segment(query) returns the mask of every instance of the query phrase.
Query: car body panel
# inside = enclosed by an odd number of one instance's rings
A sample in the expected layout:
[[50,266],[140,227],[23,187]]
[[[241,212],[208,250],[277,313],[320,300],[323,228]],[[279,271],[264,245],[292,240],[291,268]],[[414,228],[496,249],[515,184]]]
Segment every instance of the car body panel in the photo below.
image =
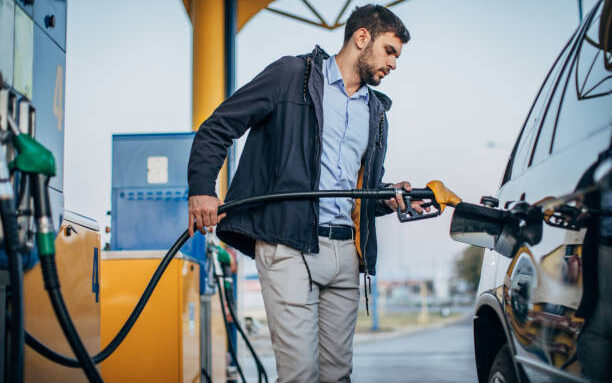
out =
[[497,282],[497,271],[499,267],[500,260],[498,254],[488,249],[485,249],[481,269],[481,275],[477,292],[475,296],[479,297],[486,292],[492,291],[496,287],[500,285]]

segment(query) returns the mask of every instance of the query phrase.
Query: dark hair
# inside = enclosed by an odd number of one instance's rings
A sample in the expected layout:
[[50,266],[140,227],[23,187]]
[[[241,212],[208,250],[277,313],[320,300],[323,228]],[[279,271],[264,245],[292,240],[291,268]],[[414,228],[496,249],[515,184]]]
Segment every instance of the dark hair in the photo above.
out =
[[395,34],[403,43],[407,43],[410,39],[410,34],[398,16],[388,9],[380,5],[369,4],[362,7],[356,7],[347,20],[345,28],[344,40],[345,44],[352,36],[354,32],[361,28],[367,29],[374,40],[378,34],[388,32],[395,32]]

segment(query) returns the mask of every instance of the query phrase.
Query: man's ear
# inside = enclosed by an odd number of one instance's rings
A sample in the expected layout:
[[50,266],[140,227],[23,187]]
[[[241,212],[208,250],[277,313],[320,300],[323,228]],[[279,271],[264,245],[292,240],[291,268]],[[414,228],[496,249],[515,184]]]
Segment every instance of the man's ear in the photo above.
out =
[[371,38],[371,35],[367,29],[363,28],[360,28],[354,32],[353,37],[354,42],[357,49],[361,50],[366,48],[370,42]]

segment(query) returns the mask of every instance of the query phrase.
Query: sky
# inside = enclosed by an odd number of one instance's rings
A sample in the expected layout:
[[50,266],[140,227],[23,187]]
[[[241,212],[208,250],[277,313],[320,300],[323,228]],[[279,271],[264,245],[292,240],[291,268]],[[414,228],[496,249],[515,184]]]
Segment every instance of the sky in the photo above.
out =
[[[385,166],[387,182],[410,181],[414,187],[424,187],[429,180],[440,179],[466,201],[478,202],[483,195],[495,195],[516,136],[542,81],[556,56],[578,24],[577,0],[410,0],[391,8],[409,28],[412,39],[404,48],[395,70],[377,87],[394,101],[389,114],[390,132]],[[105,0],[96,2],[68,1],[65,165],[65,204],[68,209],[95,219],[103,226],[109,224],[111,181],[111,138],[114,133],[189,132],[191,124],[191,27],[180,0]],[[393,214],[378,220],[379,254],[378,274],[383,279],[447,277],[453,259],[466,246],[451,240],[448,234],[453,209],[448,209],[440,218],[401,225]],[[331,54],[338,52],[342,42],[343,28],[331,31],[301,23],[263,10],[247,23],[237,36],[237,85],[242,86],[270,63],[281,56],[308,53],[317,43]],[[330,22],[345,1],[311,0]],[[276,0],[274,7],[302,15],[308,14],[301,2],[294,0]],[[592,6],[596,0],[583,0],[585,10]],[[368,1],[352,1],[355,6]]]

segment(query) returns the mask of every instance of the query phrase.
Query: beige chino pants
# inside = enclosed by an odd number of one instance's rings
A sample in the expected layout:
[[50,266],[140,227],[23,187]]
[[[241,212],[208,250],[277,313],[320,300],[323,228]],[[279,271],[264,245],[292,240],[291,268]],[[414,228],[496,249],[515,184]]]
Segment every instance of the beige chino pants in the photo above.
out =
[[313,280],[311,291],[309,284],[308,272],[300,252],[287,246],[257,241],[255,250],[257,267],[275,356],[279,383],[292,382],[349,382],[352,369],[352,348],[359,301],[359,281],[358,258],[353,240],[335,240],[319,237],[320,252],[316,254],[303,254]]

